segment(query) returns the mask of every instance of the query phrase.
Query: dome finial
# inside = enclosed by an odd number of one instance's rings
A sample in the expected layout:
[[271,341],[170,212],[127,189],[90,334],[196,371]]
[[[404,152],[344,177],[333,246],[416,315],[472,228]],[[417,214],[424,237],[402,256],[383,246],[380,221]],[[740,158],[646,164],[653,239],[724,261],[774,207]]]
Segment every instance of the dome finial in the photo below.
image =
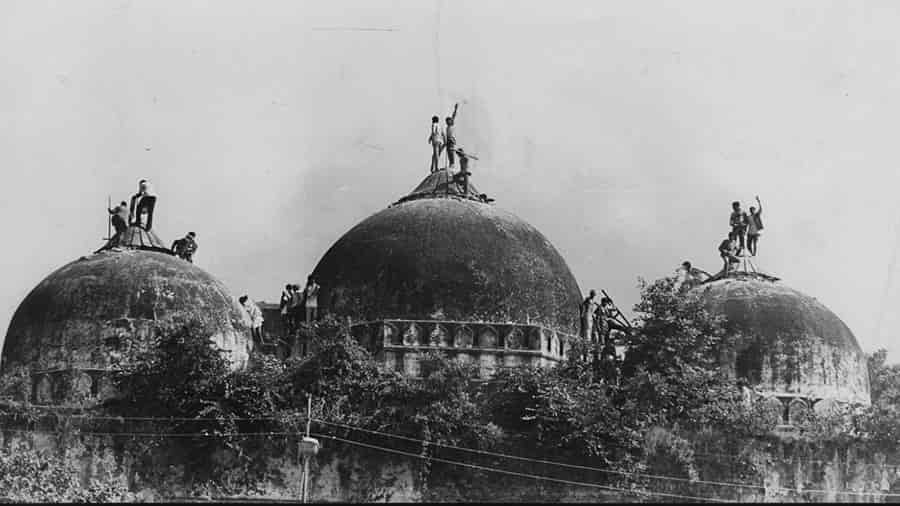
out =
[[[96,252],[118,248],[124,248],[148,250],[174,254],[152,230],[153,217],[157,197],[152,191],[148,180],[142,178],[138,184],[138,192],[132,196],[130,206],[124,200],[116,208],[108,208],[109,217],[108,228],[108,233],[110,233],[109,225],[115,226],[116,234],[107,238],[107,243]],[[111,200],[108,196],[108,206]]]

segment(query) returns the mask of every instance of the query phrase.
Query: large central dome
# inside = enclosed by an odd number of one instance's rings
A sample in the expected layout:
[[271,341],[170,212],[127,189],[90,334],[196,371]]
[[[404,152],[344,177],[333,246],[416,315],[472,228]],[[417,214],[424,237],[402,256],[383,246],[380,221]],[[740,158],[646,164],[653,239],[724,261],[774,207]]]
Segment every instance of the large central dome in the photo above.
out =
[[423,320],[509,322],[541,325],[571,334],[577,332],[577,317],[581,295],[577,284],[563,258],[539,231],[513,214],[493,206],[469,184],[467,188],[447,175],[446,171],[438,171],[428,177],[407,196],[356,225],[329,249],[314,270],[314,275],[321,286],[319,301],[325,311],[344,317],[368,321],[393,318]]

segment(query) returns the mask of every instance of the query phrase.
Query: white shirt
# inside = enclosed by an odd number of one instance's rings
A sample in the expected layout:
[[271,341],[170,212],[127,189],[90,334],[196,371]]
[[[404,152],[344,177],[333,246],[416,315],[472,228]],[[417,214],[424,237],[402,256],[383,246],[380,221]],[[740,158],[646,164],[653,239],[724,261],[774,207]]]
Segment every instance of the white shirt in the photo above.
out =
[[441,145],[443,144],[443,133],[439,124],[437,123],[433,123],[431,129],[431,137],[430,139],[432,144]]
[[247,310],[251,320],[251,327],[254,328],[261,327],[263,323],[264,319],[261,311],[259,307],[252,301],[248,300],[245,306],[246,310]]

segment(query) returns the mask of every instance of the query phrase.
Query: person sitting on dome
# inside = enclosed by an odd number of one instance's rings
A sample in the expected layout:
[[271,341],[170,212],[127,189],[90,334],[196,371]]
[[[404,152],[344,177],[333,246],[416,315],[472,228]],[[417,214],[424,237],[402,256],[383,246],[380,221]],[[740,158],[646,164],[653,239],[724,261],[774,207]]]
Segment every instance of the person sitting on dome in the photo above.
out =
[[[156,196],[152,194],[149,182],[143,178],[139,183],[139,191],[131,197],[129,217],[129,225],[143,226],[144,229],[149,231],[152,227],[152,220],[156,200]],[[145,221],[142,221],[142,216],[146,213],[147,217]]]
[[198,246],[195,240],[196,235],[195,232],[189,232],[186,236],[173,242],[171,249],[175,255],[191,263],[193,255],[197,250]]
[[251,336],[255,344],[262,344],[262,334],[261,330],[264,320],[262,312],[256,303],[250,300],[247,295],[242,295],[239,299],[240,304],[243,306],[251,320]]
[[738,250],[734,232],[730,232],[725,240],[723,240],[718,249],[719,249],[720,255],[724,263],[723,272],[727,274],[732,271],[733,266],[739,263],[740,261],[737,255]]
[[431,132],[428,138],[428,142],[432,147],[431,174],[439,170],[439,165],[440,155],[443,148],[443,133],[441,130],[438,116],[432,116]]
[[118,206],[112,209],[108,209],[113,227],[116,229],[116,237],[126,230],[128,225],[129,213],[127,202],[122,201]]

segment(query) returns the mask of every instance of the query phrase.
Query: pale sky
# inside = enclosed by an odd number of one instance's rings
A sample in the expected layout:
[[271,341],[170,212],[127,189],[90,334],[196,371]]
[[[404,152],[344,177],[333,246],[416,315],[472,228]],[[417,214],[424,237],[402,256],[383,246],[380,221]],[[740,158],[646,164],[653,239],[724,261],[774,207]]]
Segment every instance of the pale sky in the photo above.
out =
[[411,190],[428,172],[430,116],[445,116],[458,100],[458,143],[481,158],[472,171],[478,188],[544,233],[566,259],[583,290],[606,288],[625,310],[638,301],[637,276],[654,279],[671,273],[685,258],[714,273],[721,266],[716,247],[726,233],[731,201],[763,198],[765,225],[757,265],[824,303],[848,324],[867,353],[884,346],[900,361],[900,272],[890,273],[900,237],[898,119],[900,115],[900,3],[893,1],[484,1],[132,1],[49,2],[0,0],[0,164],[3,174],[0,226],[8,240],[0,267],[0,327],[4,328],[24,296],[51,271],[98,248],[106,231],[106,200],[125,201],[141,178],[150,179],[159,196],[153,229],[168,243],[193,229],[201,246],[194,261],[239,294],[275,302],[285,281],[302,283],[329,246],[348,229]]

